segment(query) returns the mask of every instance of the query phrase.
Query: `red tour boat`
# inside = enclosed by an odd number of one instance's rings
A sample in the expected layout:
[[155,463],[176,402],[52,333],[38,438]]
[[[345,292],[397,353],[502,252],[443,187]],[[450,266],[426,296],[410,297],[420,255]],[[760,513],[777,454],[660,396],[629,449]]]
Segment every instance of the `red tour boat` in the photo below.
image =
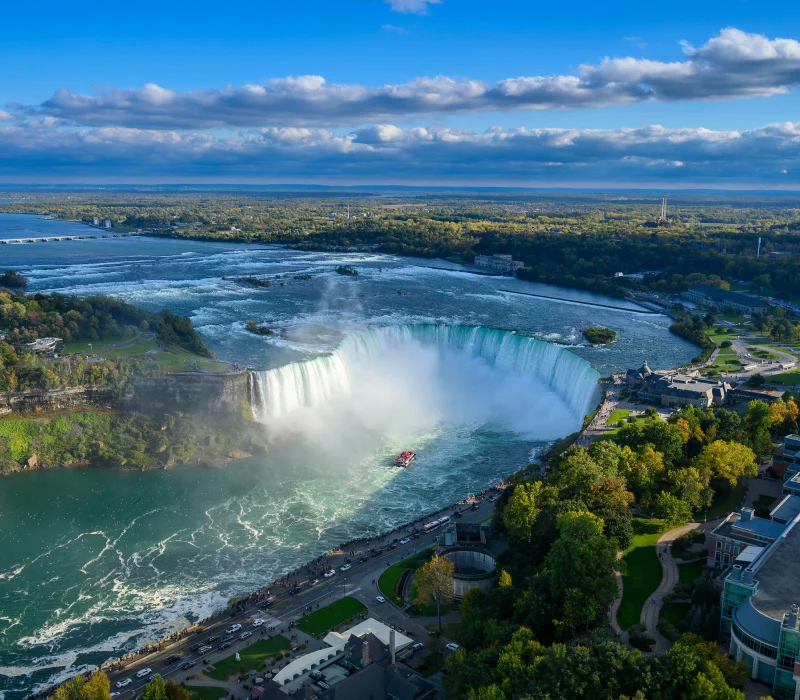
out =
[[395,457],[394,461],[394,465],[398,467],[405,467],[409,466],[412,461],[416,458],[416,453],[409,451],[403,451]]

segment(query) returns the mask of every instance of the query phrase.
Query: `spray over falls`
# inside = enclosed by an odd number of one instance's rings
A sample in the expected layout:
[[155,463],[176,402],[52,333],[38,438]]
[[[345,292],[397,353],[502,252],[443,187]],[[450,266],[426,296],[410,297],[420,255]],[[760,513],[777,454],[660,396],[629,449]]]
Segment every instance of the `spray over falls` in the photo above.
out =
[[491,425],[540,439],[553,439],[577,429],[598,398],[598,373],[583,359],[558,346],[506,331],[477,327],[434,325],[408,325],[387,327],[371,327],[349,334],[334,353],[250,375],[251,404],[255,418],[267,426],[273,437],[289,432],[329,438],[332,433],[341,435],[341,428],[361,424],[370,429],[407,437],[436,425]]

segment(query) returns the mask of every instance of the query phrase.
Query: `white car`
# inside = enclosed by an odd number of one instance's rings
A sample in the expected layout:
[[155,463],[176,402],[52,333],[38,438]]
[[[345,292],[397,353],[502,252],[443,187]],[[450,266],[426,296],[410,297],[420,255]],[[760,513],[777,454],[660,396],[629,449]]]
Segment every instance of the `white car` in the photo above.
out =
[[132,680],[131,678],[128,678],[121,680],[116,683],[116,687],[119,689],[123,688],[130,684],[131,684]]
[[346,571],[350,569],[351,568],[351,564],[346,564],[341,567],[340,566],[340,571]]
[[242,640],[247,638],[250,636],[252,636],[252,632],[250,631],[245,631],[239,635]]
[[376,597],[376,601],[379,603],[385,603],[386,599],[383,596],[379,595],[377,596]]
[[336,574],[335,570],[332,569],[324,573],[324,578],[329,578],[335,575]]
[[226,634],[232,634],[236,632],[242,628],[242,625],[237,623],[226,629]]
[[403,538],[400,542],[401,546],[402,545],[408,544],[411,541],[410,538]]
[[446,649],[451,651],[455,651],[461,647],[457,643],[451,642],[446,645]]
[[137,678],[143,678],[151,674],[152,670],[148,667],[137,672],[136,675]]
[[267,622],[263,619],[257,619],[253,621],[252,626],[257,628],[265,624]]
[[111,692],[109,696],[112,697],[116,697],[120,696],[120,693],[116,691],[112,692]]

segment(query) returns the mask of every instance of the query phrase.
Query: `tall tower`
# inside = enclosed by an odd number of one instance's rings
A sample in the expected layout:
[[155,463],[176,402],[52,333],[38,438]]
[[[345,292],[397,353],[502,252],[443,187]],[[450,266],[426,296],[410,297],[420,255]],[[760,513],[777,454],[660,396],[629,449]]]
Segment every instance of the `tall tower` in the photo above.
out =
[[660,222],[665,223],[668,221],[667,216],[667,204],[668,196],[665,192],[662,199],[661,209],[661,213],[659,219]]

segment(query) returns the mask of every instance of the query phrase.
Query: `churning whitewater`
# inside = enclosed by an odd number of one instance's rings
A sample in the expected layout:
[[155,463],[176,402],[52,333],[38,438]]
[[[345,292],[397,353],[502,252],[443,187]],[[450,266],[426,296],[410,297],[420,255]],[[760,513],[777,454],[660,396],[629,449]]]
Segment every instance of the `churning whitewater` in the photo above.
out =
[[358,429],[409,439],[438,426],[488,426],[512,431],[530,439],[549,440],[576,430],[598,396],[598,374],[588,362],[560,347],[510,332],[480,327],[433,325],[405,325],[389,327],[372,327],[350,333],[333,353],[310,360],[250,374],[250,392],[253,415],[266,426],[272,439],[299,434],[325,442]]

